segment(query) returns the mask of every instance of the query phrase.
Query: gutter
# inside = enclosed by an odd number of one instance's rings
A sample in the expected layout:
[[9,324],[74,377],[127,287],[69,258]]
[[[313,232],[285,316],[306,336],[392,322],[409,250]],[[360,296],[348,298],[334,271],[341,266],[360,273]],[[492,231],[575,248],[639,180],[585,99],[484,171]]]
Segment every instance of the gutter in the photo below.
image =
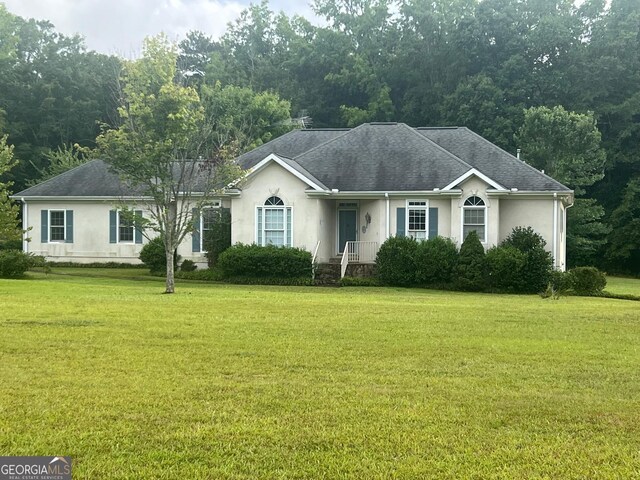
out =
[[558,238],[557,239],[558,233],[558,196],[555,192],[553,196],[554,197],[553,206],[553,251],[554,265],[554,269],[557,269],[558,265],[558,254],[557,250]]
[[390,236],[390,201],[389,194],[385,192],[386,206],[386,237],[384,238],[388,239]]

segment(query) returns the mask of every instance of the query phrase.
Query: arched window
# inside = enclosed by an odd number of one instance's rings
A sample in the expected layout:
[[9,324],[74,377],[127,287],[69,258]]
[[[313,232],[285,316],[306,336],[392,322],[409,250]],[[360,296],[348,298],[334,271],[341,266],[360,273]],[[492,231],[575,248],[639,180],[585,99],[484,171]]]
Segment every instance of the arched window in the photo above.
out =
[[257,207],[256,212],[256,244],[264,246],[268,245],[285,246],[292,246],[292,207],[287,207],[281,198],[276,196],[271,196],[264,202],[264,206]]
[[463,227],[462,236],[464,240],[471,231],[476,231],[481,242],[486,243],[486,204],[479,196],[471,196],[465,200],[463,208]]

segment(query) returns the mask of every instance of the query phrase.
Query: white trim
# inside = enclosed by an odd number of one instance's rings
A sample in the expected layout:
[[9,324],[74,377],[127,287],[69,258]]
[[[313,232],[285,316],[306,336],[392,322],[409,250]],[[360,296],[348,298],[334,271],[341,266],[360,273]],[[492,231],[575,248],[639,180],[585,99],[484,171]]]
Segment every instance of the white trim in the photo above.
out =
[[20,198],[23,205],[22,229],[23,231],[23,251],[27,254],[29,251],[29,240],[28,233],[29,229],[28,218],[28,206],[26,201],[24,198]]
[[[416,238],[416,240],[427,240],[429,237],[429,209],[430,205],[428,199],[416,199],[412,198],[410,199],[406,199],[405,204],[405,231],[404,233],[406,237],[409,237],[409,209],[411,208],[415,210],[425,210],[425,239],[420,239]],[[426,205],[416,205],[410,206],[409,203],[412,202],[422,202]]]
[[[47,237],[47,243],[65,243],[67,239],[67,209],[47,209],[48,214]],[[63,239],[59,240],[51,240],[51,227],[52,229],[51,214],[52,212],[63,212],[63,226],[62,224],[63,232]],[[61,228],[58,224],[55,228]]]
[[[294,216],[293,207],[289,205],[266,205],[264,204],[255,206],[255,234],[254,236],[256,245],[267,246],[265,234],[267,230],[265,226],[266,217],[265,212],[266,209],[275,210],[282,210],[283,214],[284,239],[283,246],[288,247],[294,247]],[[287,230],[288,226],[291,231],[291,244],[287,245]],[[258,228],[258,211],[260,211],[261,229]],[[291,222],[287,222],[287,212],[291,211]],[[261,233],[262,241],[259,241],[258,236],[259,231]]]
[[553,209],[553,243],[552,247],[553,249],[553,253],[554,269],[557,269],[558,265],[558,220],[558,201],[557,194],[554,194]]
[[244,178],[249,178],[266,166],[271,162],[274,162],[305,183],[315,190],[321,192],[326,192],[326,190],[310,179],[292,167],[276,155],[272,153],[265,158],[249,170],[247,174]]
[[455,186],[459,184],[473,175],[477,176],[479,178],[491,186],[498,190],[503,191],[508,191],[502,186],[493,180],[476,169],[472,168],[464,174],[453,181],[446,186],[441,190],[446,191],[452,190]]
[[321,192],[311,191],[306,191],[306,194],[310,197],[333,197],[337,199],[343,199],[354,198],[358,199],[369,198],[386,198],[386,196],[393,197],[422,196],[431,198],[432,197],[440,197],[444,196],[449,197],[460,195],[462,191],[458,189],[453,189],[448,191],[436,190],[412,191],[345,191],[333,192],[325,191]]
[[390,201],[389,194],[387,193],[385,194],[386,204],[386,231],[385,240],[389,238],[390,238]]

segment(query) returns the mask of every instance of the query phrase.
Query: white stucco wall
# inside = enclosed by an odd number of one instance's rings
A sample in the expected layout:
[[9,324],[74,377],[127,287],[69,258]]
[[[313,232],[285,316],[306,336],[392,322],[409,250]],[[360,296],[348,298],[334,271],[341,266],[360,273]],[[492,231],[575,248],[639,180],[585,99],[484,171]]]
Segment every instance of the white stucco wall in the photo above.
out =
[[315,249],[317,241],[318,224],[320,220],[318,204],[316,200],[308,197],[305,191],[309,186],[276,163],[270,163],[247,180],[241,187],[241,196],[232,199],[231,205],[232,225],[232,243],[239,243],[250,244],[256,242],[256,207],[263,206],[266,200],[272,196],[279,196],[286,205],[292,207],[293,227],[293,246],[305,249],[311,252]]

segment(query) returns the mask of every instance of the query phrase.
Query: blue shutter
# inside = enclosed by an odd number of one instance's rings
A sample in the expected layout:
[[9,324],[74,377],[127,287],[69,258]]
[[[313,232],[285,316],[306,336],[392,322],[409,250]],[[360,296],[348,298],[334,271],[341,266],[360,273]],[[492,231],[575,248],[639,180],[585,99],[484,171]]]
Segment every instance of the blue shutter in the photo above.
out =
[[117,243],[117,210],[110,210],[109,215],[109,243]]
[[258,207],[256,210],[256,242],[257,244],[262,246],[263,244],[262,231],[262,207]]
[[49,233],[48,228],[48,217],[49,213],[48,210],[41,210],[41,243],[48,243],[48,237]]
[[141,220],[143,217],[143,213],[141,210],[137,210],[133,213],[135,214],[134,221],[134,238],[136,244],[143,244],[143,238],[141,224]]
[[290,247],[292,247],[292,208],[287,206],[286,211],[286,233],[285,246]]
[[193,208],[192,211],[193,228],[192,237],[192,252],[201,252],[200,243],[200,236],[201,238],[200,229],[200,216],[199,212],[197,208]]
[[438,208],[429,208],[429,234],[428,238],[436,238],[438,235]]
[[66,226],[65,243],[73,243],[74,240],[73,235],[73,210],[66,210]]
[[397,208],[397,223],[396,236],[402,237],[405,236],[405,232],[406,228],[405,229],[406,221],[406,209],[404,208]]

